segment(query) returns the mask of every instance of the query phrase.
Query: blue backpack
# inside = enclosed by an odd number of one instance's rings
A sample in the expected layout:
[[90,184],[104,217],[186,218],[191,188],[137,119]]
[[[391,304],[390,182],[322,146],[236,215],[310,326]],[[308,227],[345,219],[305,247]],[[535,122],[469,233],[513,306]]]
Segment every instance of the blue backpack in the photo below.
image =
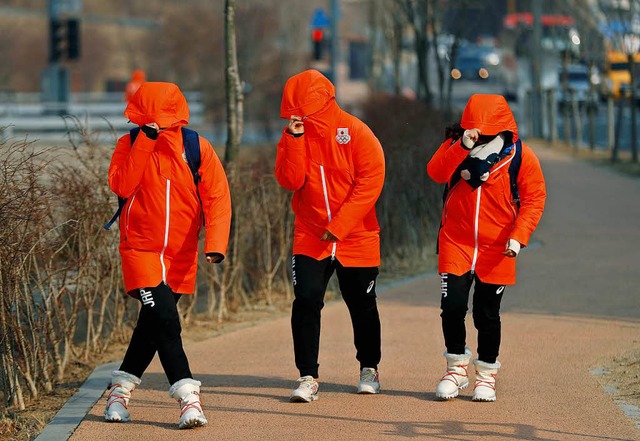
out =
[[[183,138],[184,148],[188,165],[191,171],[196,188],[200,180],[200,177],[198,172],[201,160],[199,136],[196,131],[182,127],[181,129]],[[118,219],[127,200],[128,199],[118,197],[118,209],[108,223],[104,227],[105,230],[109,230],[113,224]],[[131,143],[132,147],[140,131],[139,126],[130,130]]]

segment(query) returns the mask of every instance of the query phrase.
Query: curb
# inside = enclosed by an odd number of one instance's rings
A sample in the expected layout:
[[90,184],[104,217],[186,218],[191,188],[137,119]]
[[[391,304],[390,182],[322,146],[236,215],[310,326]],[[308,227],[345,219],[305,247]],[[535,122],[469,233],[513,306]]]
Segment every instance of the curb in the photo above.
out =
[[36,438],[35,441],[56,441],[67,440],[72,434],[98,400],[101,398],[109,383],[111,378],[111,372],[119,367],[120,362],[114,362],[99,366],[95,369],[79,389],[64,405]]

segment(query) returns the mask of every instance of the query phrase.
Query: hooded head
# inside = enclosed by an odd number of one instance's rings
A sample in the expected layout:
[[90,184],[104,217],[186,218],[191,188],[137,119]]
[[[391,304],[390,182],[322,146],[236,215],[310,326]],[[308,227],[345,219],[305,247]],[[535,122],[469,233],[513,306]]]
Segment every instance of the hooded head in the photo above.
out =
[[335,87],[326,77],[316,70],[307,70],[291,77],[285,84],[281,103],[280,114],[281,118],[288,119],[293,115],[297,116],[306,117],[318,112],[331,102],[335,100]]
[[504,97],[500,95],[490,94],[474,94],[469,99],[463,113],[460,124],[463,129],[468,130],[475,128],[479,129],[482,135],[494,137],[502,132],[511,132],[513,135],[512,143],[518,139],[518,131],[516,122],[512,112]]
[[139,70],[135,70],[132,72],[131,81],[136,82],[142,82],[146,81],[146,76],[145,71],[138,69]]
[[125,110],[124,115],[132,122],[137,125],[144,125],[150,123],[155,122],[162,128],[166,128],[188,124],[189,116],[189,111],[187,102],[177,85],[172,83],[158,82],[144,82],[130,100]]

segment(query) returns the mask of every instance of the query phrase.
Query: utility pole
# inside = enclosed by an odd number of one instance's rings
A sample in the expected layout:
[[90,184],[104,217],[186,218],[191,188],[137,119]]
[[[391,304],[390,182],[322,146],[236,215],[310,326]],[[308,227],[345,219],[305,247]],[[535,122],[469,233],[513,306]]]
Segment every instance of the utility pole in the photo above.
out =
[[639,19],[636,15],[636,0],[630,0],[630,16],[629,18],[631,31],[628,40],[629,47],[627,48],[630,77],[630,96],[631,122],[631,144],[632,162],[638,163],[637,130],[637,106],[636,101],[637,97],[636,88],[636,83],[638,79],[636,76],[636,65],[635,60],[639,45],[638,44],[640,29]]
[[43,102],[54,104],[54,107],[47,109],[57,114],[65,114],[69,93],[69,76],[67,68],[60,63],[63,60],[77,60],[80,56],[80,22],[79,17],[82,7],[81,0],[48,0],[49,35],[48,46],[48,64],[42,75],[41,83]]
[[42,84],[43,100],[48,103],[56,103],[55,109],[51,109],[54,113],[61,114],[66,113],[66,104],[68,101],[68,73],[65,67],[61,66],[59,62],[60,57],[58,43],[63,38],[58,34],[63,31],[61,24],[61,14],[59,0],[49,0],[48,7],[49,24],[50,28],[48,45],[49,47],[48,64],[42,76]]
[[533,31],[530,46],[531,72],[531,96],[532,122],[531,133],[534,137],[538,137],[542,136],[541,105],[541,64],[540,55],[541,51],[542,27],[541,19],[542,11],[541,12],[542,2],[538,1],[532,1],[531,4],[533,15]]
[[340,54],[339,35],[340,7],[340,0],[330,0],[331,4],[330,22],[331,32],[331,44],[330,79],[336,88],[336,95],[337,97],[338,81],[339,74],[338,70]]

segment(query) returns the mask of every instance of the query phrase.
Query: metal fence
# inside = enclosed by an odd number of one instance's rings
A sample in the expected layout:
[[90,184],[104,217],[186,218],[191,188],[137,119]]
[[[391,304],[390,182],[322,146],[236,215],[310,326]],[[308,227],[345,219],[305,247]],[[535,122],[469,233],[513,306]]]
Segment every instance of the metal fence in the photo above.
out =
[[[32,136],[40,138],[63,138],[69,129],[77,121],[84,127],[94,133],[112,133],[121,134],[127,131],[132,127],[123,114],[126,104],[121,93],[81,93],[71,94],[68,102],[43,102],[39,93],[6,93],[0,93],[0,136],[6,139],[10,137]],[[191,125],[199,125],[203,123],[204,108],[201,93],[197,92],[184,92],[189,104]]]

